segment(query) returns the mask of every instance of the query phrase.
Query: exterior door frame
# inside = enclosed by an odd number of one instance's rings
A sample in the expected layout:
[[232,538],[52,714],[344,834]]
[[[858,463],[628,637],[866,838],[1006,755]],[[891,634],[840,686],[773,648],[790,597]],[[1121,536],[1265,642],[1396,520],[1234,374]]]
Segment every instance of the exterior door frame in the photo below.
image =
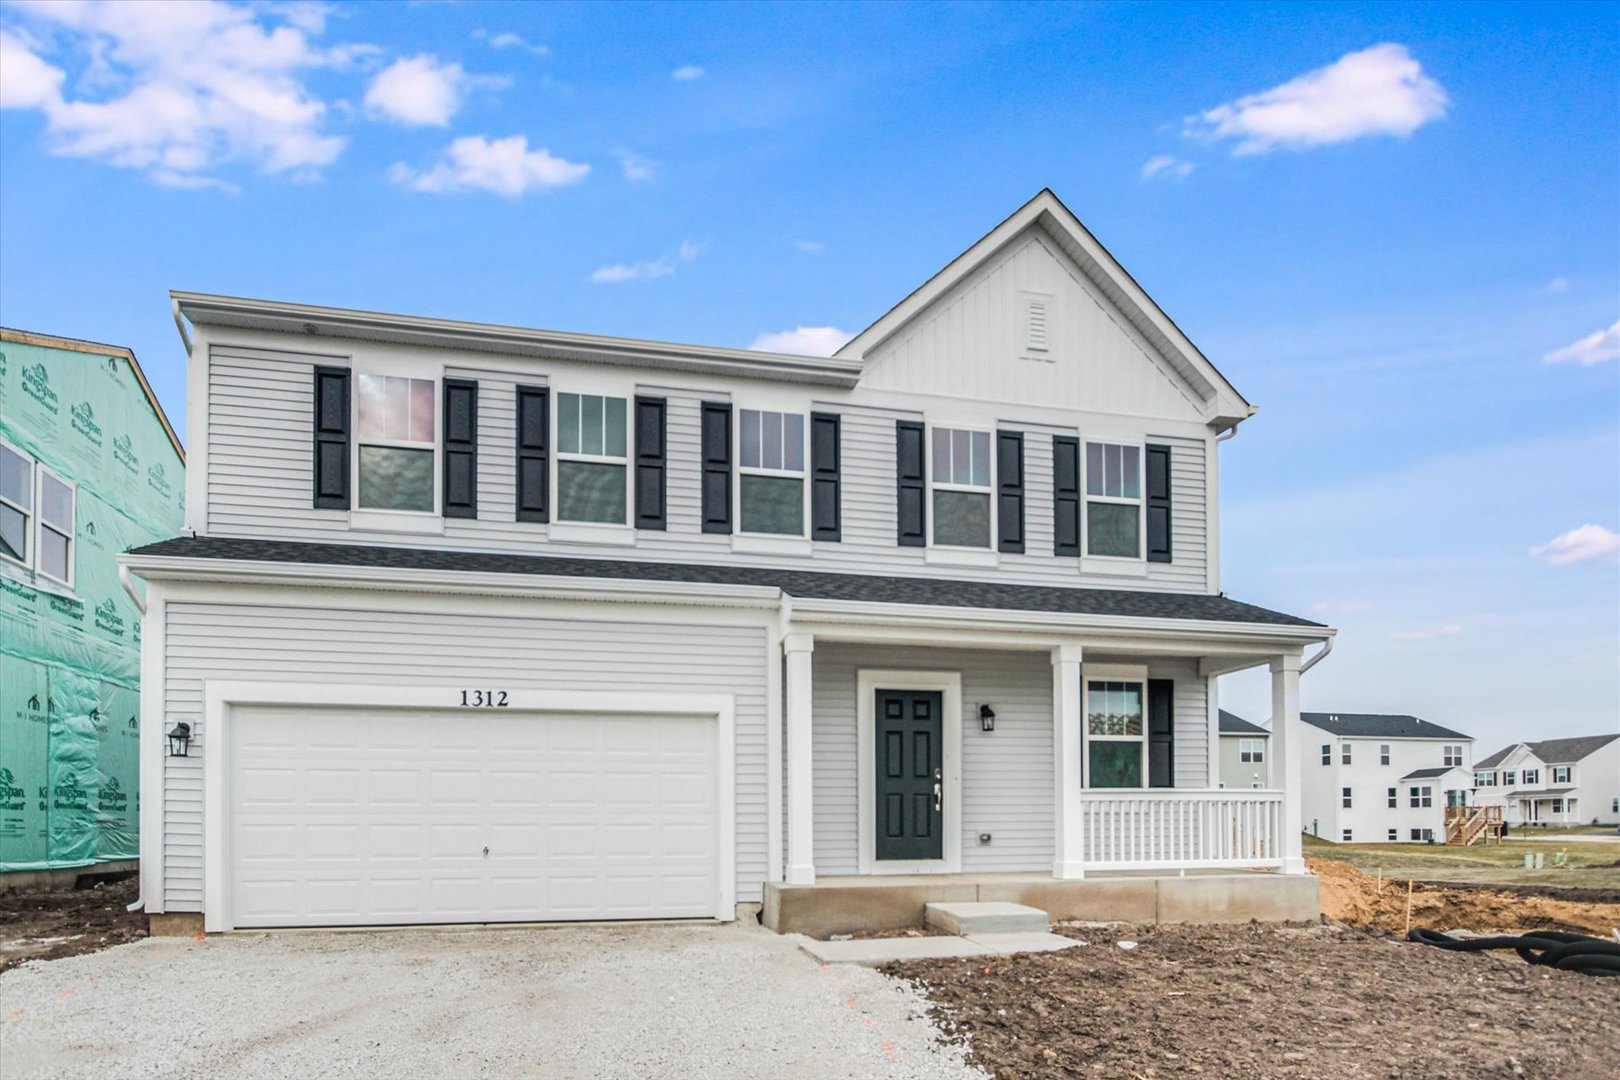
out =
[[[961,869],[962,804],[961,753],[963,722],[960,672],[880,669],[859,669],[857,673],[858,819],[858,871],[862,874],[904,874],[959,873]],[[878,860],[875,855],[875,699],[877,690],[941,692],[942,698],[943,858],[933,860]]]
[[[234,708],[258,706],[318,706],[341,708],[415,709],[436,712],[479,711],[478,706],[460,706],[465,687],[209,680],[204,684],[205,726],[193,735],[203,751],[204,865],[204,927],[209,933],[234,930],[234,911],[230,894],[231,866],[228,781]],[[712,717],[717,723],[717,887],[715,919],[729,922],[736,918],[735,699],[729,694],[570,691],[561,692],[523,688],[507,691],[504,712],[539,714],[640,714]]]

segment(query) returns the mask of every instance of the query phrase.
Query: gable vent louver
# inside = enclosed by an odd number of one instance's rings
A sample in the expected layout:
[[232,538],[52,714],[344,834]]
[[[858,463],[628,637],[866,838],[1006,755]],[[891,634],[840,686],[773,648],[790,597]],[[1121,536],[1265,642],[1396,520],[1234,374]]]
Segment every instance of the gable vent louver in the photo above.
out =
[[1048,301],[1043,298],[1026,298],[1025,314],[1026,348],[1031,351],[1044,352],[1048,350],[1048,338],[1049,320]]

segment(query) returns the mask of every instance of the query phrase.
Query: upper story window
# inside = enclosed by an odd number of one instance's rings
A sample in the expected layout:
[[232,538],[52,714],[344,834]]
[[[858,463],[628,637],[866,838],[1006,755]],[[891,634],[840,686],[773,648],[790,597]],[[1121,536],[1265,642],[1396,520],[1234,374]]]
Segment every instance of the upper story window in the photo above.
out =
[[1571,778],[1571,768],[1568,766],[1556,766],[1551,769],[1552,775],[1552,782],[1556,784],[1566,784],[1570,782]]
[[628,522],[627,402],[624,397],[557,392],[557,476],[556,521],[624,525]]
[[435,513],[437,508],[436,457],[436,384],[435,380],[381,375],[359,374],[357,396],[357,505],[359,509]]
[[805,533],[805,414],[747,409],[741,409],[738,416],[739,532],[802,537]]
[[1380,744],[1380,766],[1386,766],[1390,765],[1391,748],[1389,744]]
[[1265,759],[1264,751],[1265,743],[1264,739],[1239,739],[1239,754],[1241,763],[1262,763]]
[[1460,767],[1463,763],[1463,747],[1459,745],[1444,745],[1443,750],[1443,764],[1448,767]]
[[1540,769],[1525,769],[1522,773],[1522,783],[1528,786],[1540,783]]
[[1087,784],[1092,788],[1134,788],[1143,786],[1143,764],[1145,741],[1143,684],[1135,681],[1089,681],[1087,685]]
[[75,550],[76,486],[11,446],[0,443],[0,556],[70,588],[74,581]]
[[1321,764],[1324,766],[1331,766],[1332,762],[1332,749],[1331,744],[1323,744],[1321,747]]
[[32,460],[0,443],[0,556],[24,565],[29,565],[32,546],[30,539],[33,520],[33,491],[34,485],[33,464]]
[[56,476],[42,465],[38,469],[38,556],[36,569],[41,574],[68,586],[73,585],[76,487]]
[[1344,765],[1352,765],[1352,745],[1348,743],[1344,743],[1341,747],[1341,763]]
[[1515,784],[1516,774],[1513,770],[1505,770],[1502,774],[1502,786],[1506,787],[1510,787]]
[[1432,808],[1432,796],[1433,790],[1431,786],[1411,786],[1409,790],[1409,800],[1411,808]]
[[1478,772],[1475,778],[1476,787],[1492,787],[1496,786],[1497,775],[1494,771]]
[[1086,555],[1137,559],[1142,558],[1141,497],[1141,446],[1087,441],[1085,457],[1086,522]]
[[932,442],[932,543],[936,546],[990,549],[993,543],[991,480],[992,474],[992,437],[989,431],[934,427],[931,434]]

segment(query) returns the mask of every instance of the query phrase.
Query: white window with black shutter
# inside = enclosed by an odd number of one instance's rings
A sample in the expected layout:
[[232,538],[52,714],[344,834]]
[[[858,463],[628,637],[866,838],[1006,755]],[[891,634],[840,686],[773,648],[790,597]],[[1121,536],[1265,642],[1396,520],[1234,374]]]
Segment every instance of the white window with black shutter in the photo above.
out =
[[[1149,714],[1150,682],[1144,665],[1089,665],[1082,669],[1085,715],[1082,768],[1083,785],[1088,788],[1141,788],[1149,786],[1153,777],[1155,733]],[[1166,718],[1159,725],[1158,746],[1169,748],[1158,750],[1160,768],[1170,771],[1173,754],[1173,724]],[[1161,692],[1155,696],[1161,715],[1167,718],[1171,709]]]
[[802,412],[744,407],[737,410],[737,439],[736,531],[739,536],[805,538],[808,515],[809,487],[806,481],[807,435],[806,414]]
[[995,465],[995,433],[991,430],[941,424],[929,426],[930,466],[928,474],[930,561],[994,563],[997,534],[994,493]]
[[1140,561],[1144,559],[1142,516],[1142,450],[1140,445],[1088,439],[1085,444],[1084,465],[1085,505],[1084,526],[1086,558],[1093,559]]
[[627,395],[553,389],[554,435],[551,462],[554,478],[551,538],[606,543],[634,543],[630,523],[631,508],[629,399]]
[[438,531],[442,529],[440,417],[441,407],[439,369],[425,366],[414,368],[391,364],[383,370],[355,370],[352,385],[354,452],[350,461],[353,497],[350,523],[353,527],[413,531]]

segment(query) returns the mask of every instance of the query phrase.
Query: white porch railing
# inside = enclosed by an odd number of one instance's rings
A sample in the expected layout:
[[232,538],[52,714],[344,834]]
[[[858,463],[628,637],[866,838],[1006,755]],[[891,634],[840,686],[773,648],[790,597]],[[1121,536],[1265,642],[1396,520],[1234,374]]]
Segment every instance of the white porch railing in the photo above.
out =
[[1087,870],[1178,869],[1281,866],[1284,858],[1283,793],[1277,790],[1173,789],[1146,791],[1104,791],[1092,789],[1081,794],[1084,865]]

